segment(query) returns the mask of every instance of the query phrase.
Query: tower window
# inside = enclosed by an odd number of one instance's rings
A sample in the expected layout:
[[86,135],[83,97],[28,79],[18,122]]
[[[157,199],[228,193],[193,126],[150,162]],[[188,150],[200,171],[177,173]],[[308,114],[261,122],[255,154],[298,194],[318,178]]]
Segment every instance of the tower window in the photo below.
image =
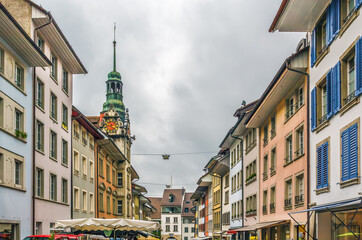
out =
[[174,198],[176,197],[172,194],[170,194],[169,197],[169,202],[174,202]]

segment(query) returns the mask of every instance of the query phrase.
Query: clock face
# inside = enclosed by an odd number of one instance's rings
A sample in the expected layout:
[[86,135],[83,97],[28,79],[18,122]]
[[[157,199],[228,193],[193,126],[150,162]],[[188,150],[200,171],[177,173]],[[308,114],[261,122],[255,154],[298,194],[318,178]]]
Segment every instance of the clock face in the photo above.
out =
[[116,133],[118,131],[119,125],[115,118],[110,118],[105,120],[104,130],[109,133]]

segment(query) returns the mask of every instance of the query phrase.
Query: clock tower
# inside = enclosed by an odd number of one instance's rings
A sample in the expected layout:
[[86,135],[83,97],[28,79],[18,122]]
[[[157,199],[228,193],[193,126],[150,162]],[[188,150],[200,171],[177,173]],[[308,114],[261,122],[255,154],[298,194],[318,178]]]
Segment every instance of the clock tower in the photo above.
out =
[[105,132],[117,145],[129,162],[130,162],[130,151],[131,143],[130,128],[130,124],[128,110],[124,105],[123,100],[123,85],[121,75],[116,69],[116,46],[115,33],[114,31],[113,52],[113,70],[108,74],[108,78],[106,82],[106,101],[103,105],[103,108],[100,114],[100,120],[99,124],[103,132]]

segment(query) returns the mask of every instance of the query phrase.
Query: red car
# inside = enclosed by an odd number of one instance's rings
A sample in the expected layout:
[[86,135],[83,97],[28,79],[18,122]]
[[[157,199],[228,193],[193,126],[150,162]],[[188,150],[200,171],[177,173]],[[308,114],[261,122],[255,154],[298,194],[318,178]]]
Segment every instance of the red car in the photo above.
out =
[[[54,236],[54,240],[78,240],[78,235],[66,234],[55,234]],[[25,240],[47,240],[52,236],[50,235],[32,235],[25,238],[23,239]]]

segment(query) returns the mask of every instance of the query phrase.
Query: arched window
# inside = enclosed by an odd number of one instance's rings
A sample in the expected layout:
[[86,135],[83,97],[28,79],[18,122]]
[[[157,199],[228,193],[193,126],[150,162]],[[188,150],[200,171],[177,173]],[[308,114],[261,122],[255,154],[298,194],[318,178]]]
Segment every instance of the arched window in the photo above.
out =
[[111,85],[111,93],[114,93],[115,91],[115,83],[112,82]]
[[176,197],[172,194],[170,194],[169,197],[169,202],[174,202],[174,198]]

